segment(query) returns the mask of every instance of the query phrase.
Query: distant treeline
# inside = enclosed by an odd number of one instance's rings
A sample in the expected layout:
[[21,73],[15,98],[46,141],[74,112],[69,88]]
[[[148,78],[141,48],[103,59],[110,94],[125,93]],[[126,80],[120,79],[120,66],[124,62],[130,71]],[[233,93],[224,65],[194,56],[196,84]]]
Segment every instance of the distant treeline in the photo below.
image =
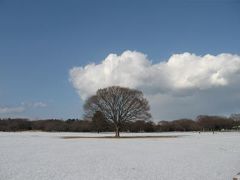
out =
[[[161,121],[157,123],[150,121],[140,121],[130,122],[124,125],[121,131],[132,132],[156,132],[179,131],[209,131],[232,130],[240,130],[240,115],[233,115],[229,117],[212,116],[200,115],[195,120],[189,119],[181,119],[170,121]],[[96,118],[92,120],[69,119],[67,120],[50,119],[48,120],[39,120],[31,121],[27,119],[21,119],[17,118],[13,119],[9,118],[7,119],[0,119],[0,131],[23,131],[32,130],[52,132],[105,132],[114,131],[114,127],[106,121],[100,118]]]

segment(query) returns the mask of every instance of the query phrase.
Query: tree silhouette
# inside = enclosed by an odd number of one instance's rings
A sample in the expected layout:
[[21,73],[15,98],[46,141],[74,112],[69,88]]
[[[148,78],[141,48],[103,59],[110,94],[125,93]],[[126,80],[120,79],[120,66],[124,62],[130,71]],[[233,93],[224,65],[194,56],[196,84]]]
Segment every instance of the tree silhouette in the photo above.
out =
[[125,123],[138,120],[148,120],[151,116],[150,112],[149,114],[150,108],[147,99],[143,98],[143,94],[140,90],[126,88],[117,86],[106,87],[108,88],[99,89],[96,94],[88,98],[84,104],[85,116],[92,118],[97,111],[99,111],[103,114],[107,121],[113,125],[115,129],[115,136],[119,138],[121,128]]

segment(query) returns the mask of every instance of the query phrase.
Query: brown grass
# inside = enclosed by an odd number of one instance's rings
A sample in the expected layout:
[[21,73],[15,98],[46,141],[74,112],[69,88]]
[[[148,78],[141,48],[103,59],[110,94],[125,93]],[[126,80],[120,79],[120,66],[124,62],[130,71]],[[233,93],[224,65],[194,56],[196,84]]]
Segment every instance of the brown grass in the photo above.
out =
[[97,137],[85,136],[62,136],[59,138],[68,139],[159,139],[172,138],[176,138],[180,136],[122,136],[118,137],[112,136],[101,136]]

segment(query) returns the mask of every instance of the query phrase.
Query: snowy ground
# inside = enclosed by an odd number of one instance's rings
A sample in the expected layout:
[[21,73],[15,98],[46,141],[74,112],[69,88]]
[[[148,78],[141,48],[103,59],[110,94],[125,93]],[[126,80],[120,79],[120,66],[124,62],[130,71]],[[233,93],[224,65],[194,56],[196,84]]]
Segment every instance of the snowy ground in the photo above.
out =
[[[108,180],[135,180],[231,180],[234,175],[240,172],[240,133],[218,133],[214,134],[210,133],[163,133],[141,134],[130,134],[133,135],[187,135],[176,138],[164,138],[158,139],[154,138],[146,139],[73,139],[64,139],[59,137],[64,136],[98,136],[97,134],[85,133],[58,133],[28,132],[8,133],[0,132],[0,180],[63,180],[97,180],[101,179]],[[107,136],[105,134],[100,136]]]

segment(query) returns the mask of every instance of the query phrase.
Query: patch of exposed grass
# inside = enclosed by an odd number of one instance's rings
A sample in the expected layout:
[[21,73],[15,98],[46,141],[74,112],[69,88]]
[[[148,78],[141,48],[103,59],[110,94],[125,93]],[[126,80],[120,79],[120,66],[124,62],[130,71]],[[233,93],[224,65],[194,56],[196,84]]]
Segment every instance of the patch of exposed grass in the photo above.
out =
[[181,136],[122,136],[118,137],[112,136],[102,136],[96,137],[92,136],[94,137],[88,136],[61,136],[61,138],[66,139],[157,139],[172,138],[176,138]]

